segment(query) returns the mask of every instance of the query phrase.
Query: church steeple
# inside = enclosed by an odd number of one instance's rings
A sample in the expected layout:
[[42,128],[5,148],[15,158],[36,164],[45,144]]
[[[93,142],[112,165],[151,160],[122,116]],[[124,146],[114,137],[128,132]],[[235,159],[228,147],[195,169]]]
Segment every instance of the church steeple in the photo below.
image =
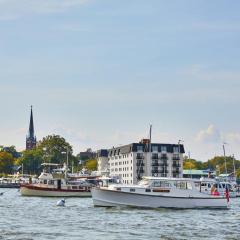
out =
[[36,138],[34,134],[34,129],[33,116],[32,107],[31,105],[30,121],[29,125],[29,129],[28,134],[26,138],[26,148],[27,150],[32,149],[35,147],[36,147]]
[[34,126],[33,119],[32,106],[31,107],[30,122],[29,127],[29,131],[28,135],[30,138],[34,138]]

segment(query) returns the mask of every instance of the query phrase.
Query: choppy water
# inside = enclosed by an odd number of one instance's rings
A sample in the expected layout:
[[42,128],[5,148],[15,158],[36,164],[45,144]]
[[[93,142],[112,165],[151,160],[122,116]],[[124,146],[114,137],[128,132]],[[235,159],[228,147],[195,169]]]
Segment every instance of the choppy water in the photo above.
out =
[[230,210],[166,210],[162,209],[158,210],[123,208],[95,208],[93,207],[91,198],[66,198],[66,207],[57,207],[56,204],[59,199],[55,198],[22,197],[16,189],[5,190],[0,188],[0,192],[7,191],[3,196],[0,196],[0,240],[5,239],[23,240],[66,239],[72,240],[77,239],[139,239],[137,240],[146,239],[215,239],[240,239],[240,198],[236,199],[232,199],[232,205]]

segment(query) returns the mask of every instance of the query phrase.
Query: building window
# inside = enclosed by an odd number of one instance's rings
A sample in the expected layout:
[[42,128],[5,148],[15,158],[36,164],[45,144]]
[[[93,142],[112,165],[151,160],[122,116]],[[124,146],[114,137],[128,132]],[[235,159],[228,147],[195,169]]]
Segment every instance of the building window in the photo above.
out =
[[173,147],[173,152],[175,153],[179,153],[179,147]]
[[152,146],[152,151],[154,152],[158,152],[158,146]]
[[167,146],[161,146],[161,152],[167,152]]
[[137,151],[143,151],[143,146],[137,146]]

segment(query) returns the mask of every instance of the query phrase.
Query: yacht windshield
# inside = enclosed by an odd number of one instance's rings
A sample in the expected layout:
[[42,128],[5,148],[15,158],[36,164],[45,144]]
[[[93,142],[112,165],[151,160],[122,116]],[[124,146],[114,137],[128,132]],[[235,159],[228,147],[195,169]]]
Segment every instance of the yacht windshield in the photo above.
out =
[[149,185],[149,181],[150,180],[144,179],[140,181],[139,184],[140,185]]

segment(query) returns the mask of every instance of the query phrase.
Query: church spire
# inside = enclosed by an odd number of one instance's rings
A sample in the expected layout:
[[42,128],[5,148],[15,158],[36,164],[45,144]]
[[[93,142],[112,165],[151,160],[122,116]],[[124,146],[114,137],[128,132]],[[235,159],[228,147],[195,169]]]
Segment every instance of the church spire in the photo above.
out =
[[30,121],[29,126],[29,130],[26,140],[26,148],[27,150],[32,149],[35,147],[36,147],[36,138],[34,134],[34,129],[33,116],[32,107],[31,105]]
[[31,107],[30,122],[29,127],[29,131],[28,135],[30,138],[34,138],[34,126],[33,119],[32,106]]

